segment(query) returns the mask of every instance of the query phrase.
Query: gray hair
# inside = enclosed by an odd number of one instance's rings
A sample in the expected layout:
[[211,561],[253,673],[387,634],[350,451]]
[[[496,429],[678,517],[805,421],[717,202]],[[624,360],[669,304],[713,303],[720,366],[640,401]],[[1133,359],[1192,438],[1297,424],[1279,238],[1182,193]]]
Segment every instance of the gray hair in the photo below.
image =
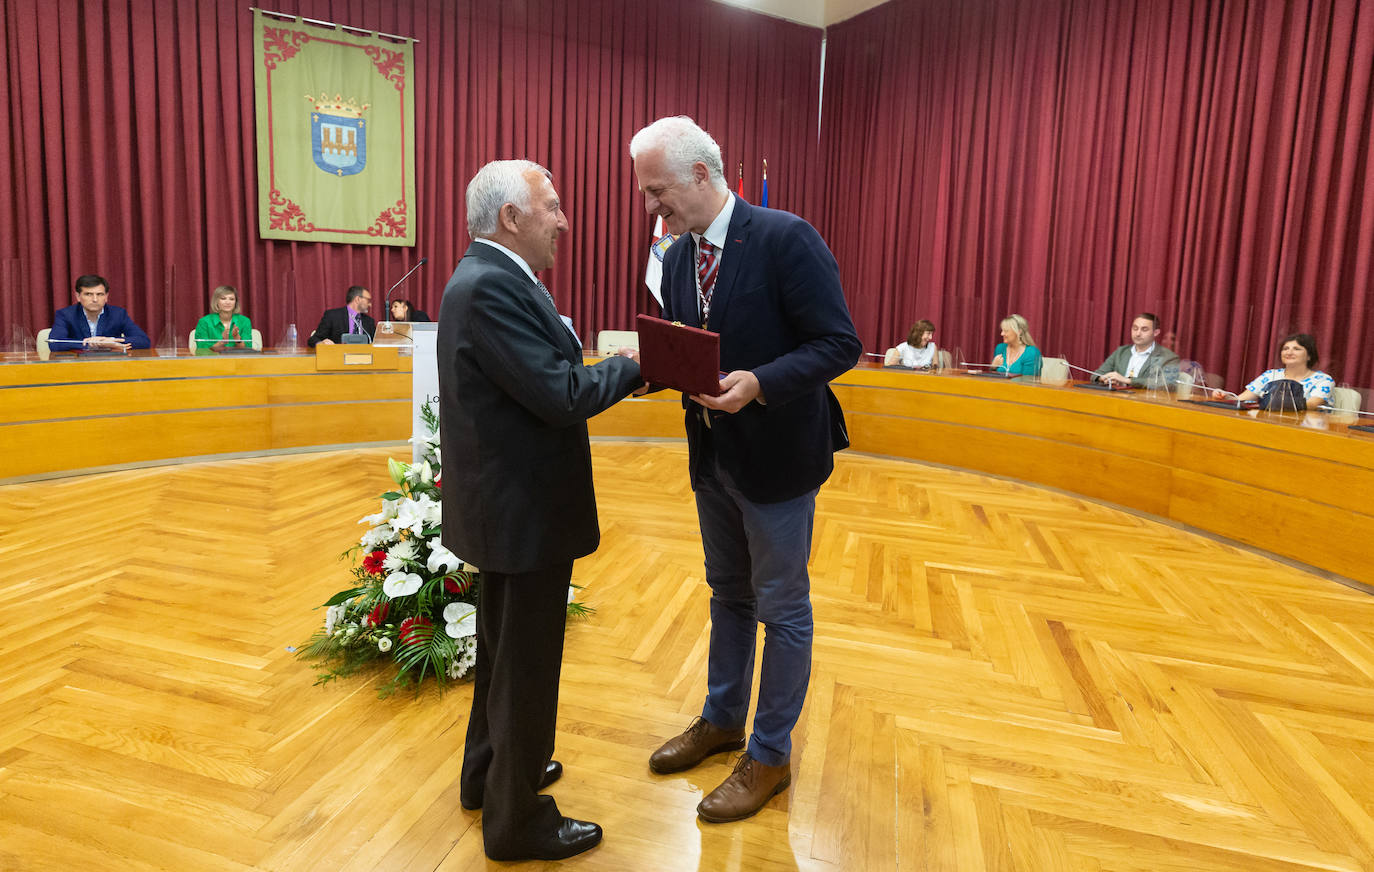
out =
[[524,175],[532,171],[540,173],[552,181],[552,172],[529,160],[499,160],[487,163],[473,177],[466,190],[466,204],[468,232],[472,238],[490,238],[498,230],[500,209],[509,202],[522,212],[529,212],[532,204],[530,186]]
[[724,177],[724,167],[720,147],[712,137],[688,116],[675,116],[661,118],[637,132],[630,141],[629,150],[632,160],[646,152],[662,149],[668,170],[682,183],[691,182],[692,166],[699,161],[706,165],[711,186],[718,191],[727,191],[728,187]]

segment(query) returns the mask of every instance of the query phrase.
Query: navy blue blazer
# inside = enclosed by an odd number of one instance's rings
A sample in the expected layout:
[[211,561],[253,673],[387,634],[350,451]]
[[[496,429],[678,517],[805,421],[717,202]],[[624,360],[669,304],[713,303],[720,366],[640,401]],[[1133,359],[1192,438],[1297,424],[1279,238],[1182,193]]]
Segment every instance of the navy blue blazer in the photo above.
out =
[[[79,350],[83,347],[76,342],[63,340],[81,340],[92,336],[84,310],[79,303],[56,310],[53,327],[49,336],[50,350],[55,352]],[[98,319],[95,335],[124,339],[134,349],[146,349],[151,347],[150,338],[130,317],[125,309],[107,304]]]
[[[711,411],[710,443],[720,464],[746,498],[763,503],[787,501],[820,486],[833,470],[833,453],[849,446],[842,411],[827,383],[852,368],[863,353],[841,287],[836,260],[817,231],[803,219],[784,211],[754,207],[737,196],[713,293],[708,325],[700,325],[695,277],[696,245],[686,233],[664,255],[662,287],[664,317],[720,333],[722,371],[749,370],[758,378],[766,404],[752,402],[733,415]],[[699,478],[706,427],[700,406],[683,396],[693,486]]]

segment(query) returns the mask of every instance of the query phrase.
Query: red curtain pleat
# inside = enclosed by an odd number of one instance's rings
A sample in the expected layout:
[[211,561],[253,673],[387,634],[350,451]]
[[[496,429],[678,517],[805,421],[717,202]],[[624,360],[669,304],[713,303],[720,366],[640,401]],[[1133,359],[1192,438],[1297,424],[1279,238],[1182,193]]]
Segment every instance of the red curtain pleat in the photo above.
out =
[[31,333],[51,324],[53,309],[72,303],[71,283],[81,273],[98,272],[111,280],[112,303],[127,307],[155,339],[165,330],[184,337],[207,308],[210,288],[225,282],[241,289],[245,310],[273,344],[292,321],[304,333],[357,282],[373,288],[376,299],[422,255],[431,262],[397,293],[436,316],[443,287],[467,244],[465,184],[485,161],[525,156],[552,169],[572,226],[547,284],[586,342],[600,329],[630,329],[635,313],[654,309],[642,278],[651,227],[636,188],[626,146],[634,131],[662,114],[691,114],[718,137],[730,166],[742,159],[755,194],[764,156],[770,158],[774,205],[819,215],[816,126],[821,31],[701,0],[648,4],[632,0],[519,0],[282,0],[266,8],[420,39],[415,51],[417,246],[413,249],[261,240],[258,236],[252,25],[249,4],[224,0],[5,0],[0,21],[0,88],[11,123],[0,144],[0,327],[23,325]]
[[1162,315],[1176,348],[1236,388],[1275,362],[1277,340],[1296,329],[1316,333],[1326,369],[1340,382],[1374,386],[1374,356],[1362,352],[1360,339],[1371,329],[1374,180],[1370,180],[1374,6],[1356,0],[1083,2],[1072,0],[895,0],[828,29],[822,148],[827,206],[822,230],[836,252],[856,323],[870,351],[900,342],[917,317],[937,322],[937,341],[976,362],[990,358],[999,320],[1010,311],[1025,314],[1043,351],[1091,368],[1126,337],[1127,322],[1140,309]]

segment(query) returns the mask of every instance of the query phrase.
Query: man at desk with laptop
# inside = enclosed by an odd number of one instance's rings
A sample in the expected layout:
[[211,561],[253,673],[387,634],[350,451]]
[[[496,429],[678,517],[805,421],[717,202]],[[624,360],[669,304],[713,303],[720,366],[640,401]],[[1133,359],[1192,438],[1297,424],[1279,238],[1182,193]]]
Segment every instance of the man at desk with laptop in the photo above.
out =
[[1157,342],[1161,329],[1158,316],[1145,312],[1134,317],[1131,326],[1131,343],[1117,348],[1094,372],[1094,380],[1110,386],[1125,386],[1144,387],[1154,384],[1164,387],[1176,375],[1180,361],[1179,355]]
[[146,349],[152,346],[148,336],[132,319],[123,308],[107,305],[108,283],[102,276],[87,274],[79,277],[73,286],[77,303],[55,311],[54,322],[47,341],[52,352],[125,352],[131,349]]

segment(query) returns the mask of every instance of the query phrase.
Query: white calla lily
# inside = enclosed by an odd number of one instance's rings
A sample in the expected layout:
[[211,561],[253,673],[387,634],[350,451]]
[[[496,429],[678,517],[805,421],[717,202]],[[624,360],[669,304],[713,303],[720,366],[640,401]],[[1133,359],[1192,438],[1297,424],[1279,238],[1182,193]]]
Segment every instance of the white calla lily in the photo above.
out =
[[411,595],[417,592],[423,583],[423,579],[418,573],[397,571],[389,574],[383,584],[383,591],[390,598],[394,598]]
[[474,635],[476,631],[476,607],[468,603],[460,602],[454,602],[446,606],[443,613],[446,624],[445,631],[450,637],[458,639]]
[[462,560],[441,544],[434,543],[431,547],[431,552],[427,561],[427,567],[430,573],[439,574],[446,574],[456,570],[462,566]]

